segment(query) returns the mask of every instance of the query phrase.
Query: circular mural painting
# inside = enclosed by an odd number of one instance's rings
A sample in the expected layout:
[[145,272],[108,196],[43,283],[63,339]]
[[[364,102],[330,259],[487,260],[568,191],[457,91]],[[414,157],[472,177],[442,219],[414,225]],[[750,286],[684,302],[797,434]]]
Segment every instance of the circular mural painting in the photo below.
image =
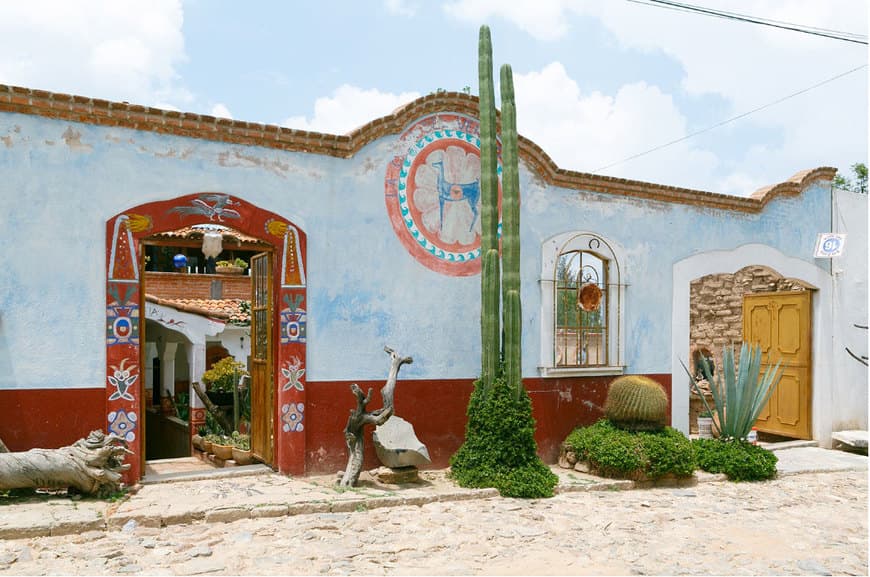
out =
[[393,158],[387,169],[385,184],[386,207],[395,232],[405,247],[420,263],[437,272],[454,276],[466,276],[480,273],[480,153],[479,122],[473,118],[457,114],[437,114],[418,120],[401,135],[400,142],[404,154]]

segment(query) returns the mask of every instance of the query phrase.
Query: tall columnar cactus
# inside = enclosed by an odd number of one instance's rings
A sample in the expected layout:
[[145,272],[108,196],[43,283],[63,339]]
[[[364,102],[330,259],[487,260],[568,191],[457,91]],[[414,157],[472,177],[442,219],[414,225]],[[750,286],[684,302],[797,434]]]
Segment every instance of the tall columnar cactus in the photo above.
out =
[[516,117],[512,72],[510,64],[505,64],[501,67],[502,133],[502,156],[503,160],[502,193],[503,306],[505,375],[509,383],[518,389],[522,387],[521,360],[521,338],[520,263],[519,216],[519,186]]
[[487,26],[481,26],[479,40],[480,130],[481,144],[481,224],[482,228],[481,241],[482,268],[481,277],[481,333],[482,355],[481,379],[484,387],[489,389],[497,375],[499,366],[500,322],[499,314],[500,282],[498,244],[498,186],[495,99],[492,72],[492,49],[490,31]]
[[[469,400],[465,442],[451,458],[451,474],[462,487],[496,487],[503,496],[534,498],[551,496],[558,479],[537,455],[531,401],[522,384],[520,367],[521,328],[519,257],[519,192],[517,168],[517,140],[511,68],[502,67],[503,161],[503,209],[504,295],[500,288],[500,263],[498,245],[498,187],[495,110],[490,32],[488,27],[482,26],[480,32],[479,57],[481,154],[481,251],[482,255],[481,294],[482,371]],[[500,348],[502,319],[504,323],[504,349]],[[504,320],[500,313],[500,300],[504,301]],[[499,352],[504,352],[504,367],[500,365]]]

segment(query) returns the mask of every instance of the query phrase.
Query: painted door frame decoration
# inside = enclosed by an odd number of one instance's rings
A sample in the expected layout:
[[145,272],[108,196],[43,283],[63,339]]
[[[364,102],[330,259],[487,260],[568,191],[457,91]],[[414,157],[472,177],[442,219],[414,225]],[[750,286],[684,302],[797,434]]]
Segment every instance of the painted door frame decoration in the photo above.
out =
[[[142,458],[141,428],[143,404],[143,373],[140,366],[140,325],[142,321],[140,253],[142,239],[155,234],[198,224],[213,223],[222,224],[264,241],[273,247],[273,318],[272,335],[274,388],[276,395],[271,417],[274,431],[273,466],[283,473],[302,474],[305,468],[305,436],[304,431],[306,335],[306,236],[304,231],[288,220],[237,197],[222,193],[202,192],[137,206],[111,217],[106,224],[106,416],[107,430],[125,437],[133,454],[126,459],[132,466],[125,476],[125,483],[135,483],[142,475]],[[295,407],[298,417],[293,427],[282,427],[280,407]],[[190,424],[192,433],[205,421],[205,409],[192,407]],[[280,377],[288,367],[294,368],[287,384]]]

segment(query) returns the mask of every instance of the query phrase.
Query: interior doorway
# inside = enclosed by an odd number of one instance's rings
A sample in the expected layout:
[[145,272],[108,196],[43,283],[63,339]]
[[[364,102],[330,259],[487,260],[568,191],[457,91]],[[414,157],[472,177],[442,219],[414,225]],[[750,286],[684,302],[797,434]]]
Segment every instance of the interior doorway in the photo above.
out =
[[[252,329],[235,324],[232,312],[212,309],[232,282],[200,255],[204,240],[186,236],[192,230],[216,230],[244,237],[248,245],[232,247],[231,260],[260,256],[262,306],[258,313],[263,319],[258,351],[263,351],[258,392],[264,400],[251,414],[252,431],[260,437],[260,458],[274,468],[290,473],[304,472],[304,429],[306,334],[305,237],[303,231],[285,219],[236,197],[217,193],[200,193],[134,207],[108,220],[106,225],[107,243],[107,393],[106,414],[108,430],[125,438],[134,454],[126,460],[132,465],[124,480],[135,483],[145,470],[150,412],[160,411],[164,395],[174,407],[176,417],[187,401],[187,441],[206,420],[206,410],[190,390],[191,383],[199,381],[206,369],[206,353],[209,343],[217,342],[237,359],[249,369]],[[252,302],[256,286],[246,261],[242,271],[245,301]],[[158,296],[151,294],[162,282],[163,290],[171,286],[181,294]],[[148,336],[166,329],[162,343]],[[288,423],[278,420],[289,413],[292,417]],[[250,319],[252,308],[249,304],[243,307]],[[168,377],[170,363],[177,374]],[[276,382],[276,376],[285,376],[287,382]],[[176,332],[184,339],[168,338]]]

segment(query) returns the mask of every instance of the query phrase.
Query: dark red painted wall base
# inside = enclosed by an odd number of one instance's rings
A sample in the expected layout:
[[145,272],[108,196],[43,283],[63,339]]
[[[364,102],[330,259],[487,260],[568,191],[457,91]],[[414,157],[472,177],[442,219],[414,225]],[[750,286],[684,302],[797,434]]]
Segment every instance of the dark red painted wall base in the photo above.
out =
[[[12,451],[22,451],[37,447],[54,448],[70,444],[95,429],[105,430],[105,389],[54,389],[50,390],[0,390],[0,437]],[[418,437],[428,448],[432,462],[429,468],[444,468],[464,440],[467,404],[474,385],[471,379],[437,380],[400,380],[395,389],[395,413],[412,424]],[[523,380],[532,401],[539,454],[545,462],[552,463],[558,459],[560,444],[574,428],[591,424],[601,418],[608,385],[614,377],[582,377],[550,379],[535,378]],[[357,404],[350,390],[351,381],[313,382],[306,383],[305,433],[306,437],[305,468],[308,474],[334,473],[345,468],[348,454],[343,433],[349,413]],[[364,391],[375,389],[368,409],[372,411],[383,406],[379,393],[384,381],[356,381]],[[365,434],[365,470],[380,466],[371,439],[372,426]],[[661,383],[671,399],[671,375],[653,374],[648,376]]]
[[11,451],[24,451],[34,448],[56,448],[69,445],[96,429],[106,431],[106,392],[104,388],[89,389],[0,390],[0,437]]
[[[430,468],[448,467],[450,458],[464,441],[467,405],[473,386],[473,380],[422,380],[404,381],[400,379],[395,390],[395,413],[412,424],[418,437],[428,448],[432,461]],[[552,463],[558,459],[560,445],[574,428],[591,424],[601,418],[608,385],[614,376],[547,379],[537,378],[523,379],[532,401],[539,454],[545,462]],[[306,416],[306,472],[311,473],[332,473],[345,469],[347,452],[343,434],[349,413],[357,404],[349,388],[352,381],[310,382],[306,386],[307,397]],[[363,390],[375,389],[367,410],[372,411],[383,406],[379,393],[384,381],[356,381]],[[380,466],[371,439],[372,427],[368,427],[365,437],[365,470]],[[662,384],[671,398],[671,374],[646,375]]]

